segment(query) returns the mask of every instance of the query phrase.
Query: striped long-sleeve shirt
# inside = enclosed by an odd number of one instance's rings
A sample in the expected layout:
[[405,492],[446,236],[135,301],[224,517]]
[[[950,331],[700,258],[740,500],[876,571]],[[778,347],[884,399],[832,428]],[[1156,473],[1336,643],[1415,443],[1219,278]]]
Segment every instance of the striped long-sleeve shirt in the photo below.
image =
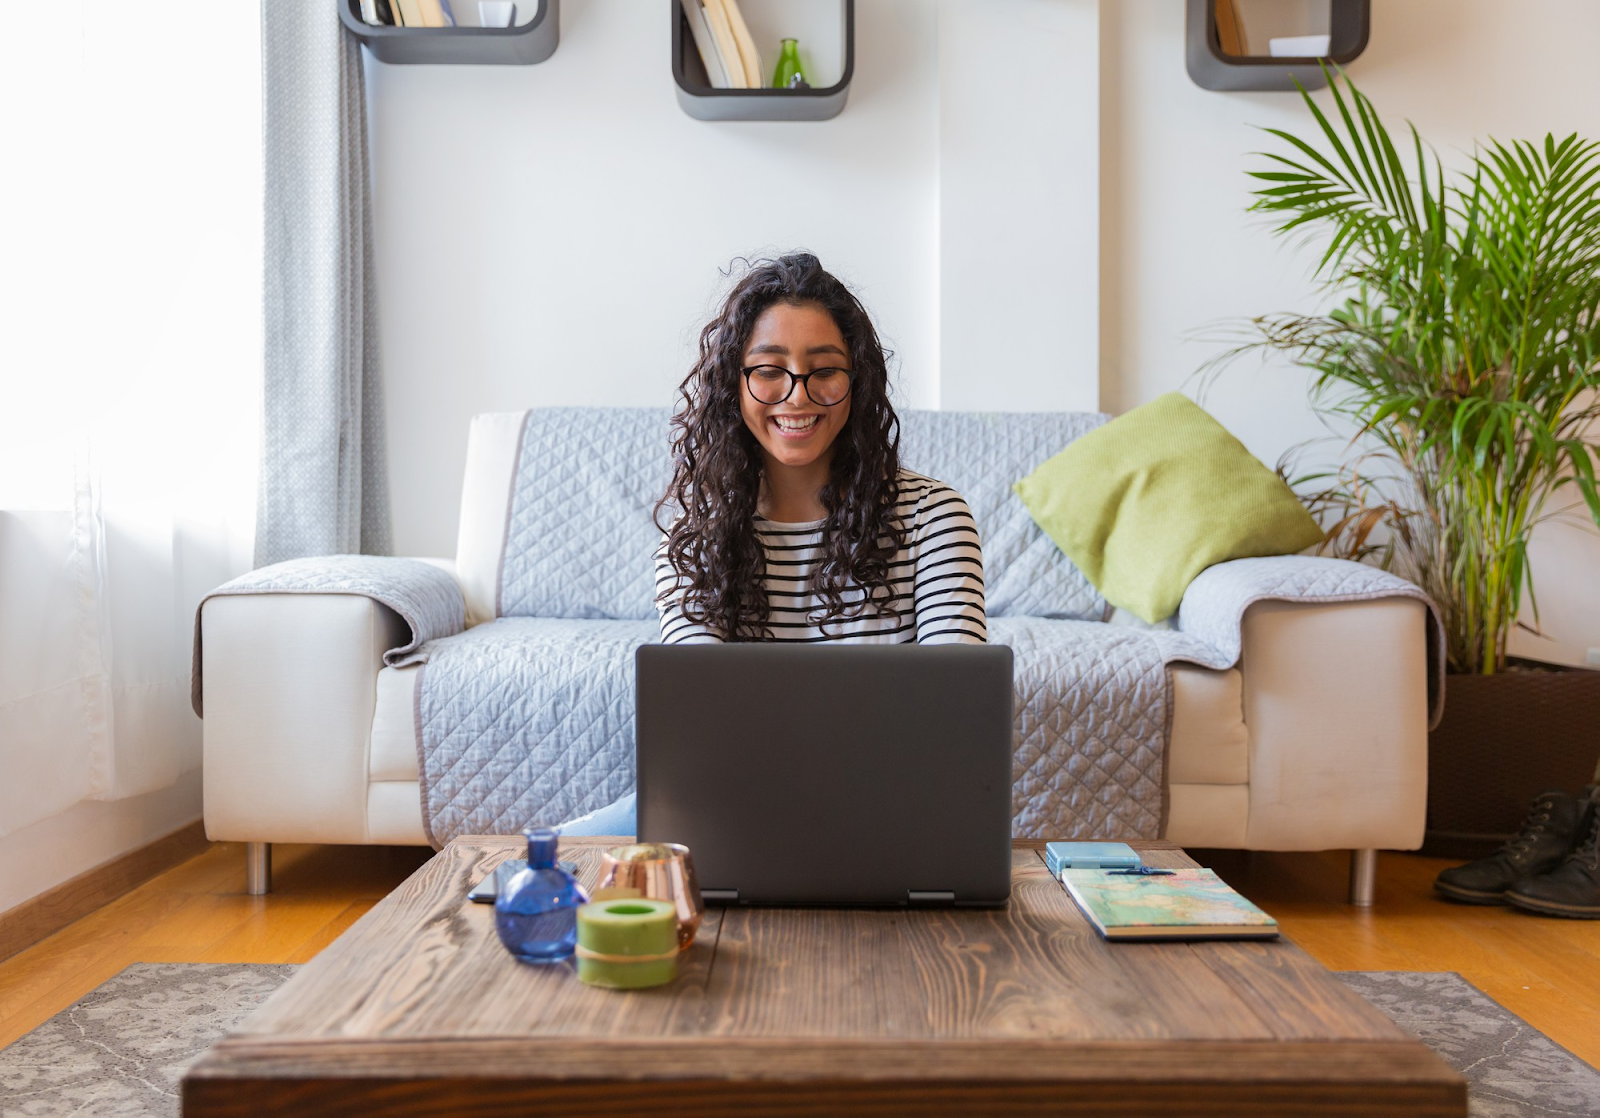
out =
[[[812,586],[812,573],[818,562],[822,522],[782,523],[757,518],[754,525],[766,556],[765,584],[769,605],[768,627],[776,641],[875,643],[987,643],[980,540],[969,509],[961,495],[942,483],[902,469],[898,476],[897,512],[906,540],[889,565],[892,614],[880,606],[872,611],[818,623],[826,608]],[[663,643],[720,642],[722,635],[685,617],[676,576],[662,548],[656,556],[656,582]],[[859,587],[848,587],[843,598],[847,606],[863,601],[866,593]]]

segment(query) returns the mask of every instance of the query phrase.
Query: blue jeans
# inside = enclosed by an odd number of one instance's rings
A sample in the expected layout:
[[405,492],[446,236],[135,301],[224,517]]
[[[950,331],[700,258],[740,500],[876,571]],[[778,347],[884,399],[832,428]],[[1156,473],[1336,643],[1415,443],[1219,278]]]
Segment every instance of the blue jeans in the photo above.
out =
[[636,833],[636,793],[629,793],[616,801],[599,809],[559,825],[555,828],[561,835],[580,836],[612,835],[633,837]]

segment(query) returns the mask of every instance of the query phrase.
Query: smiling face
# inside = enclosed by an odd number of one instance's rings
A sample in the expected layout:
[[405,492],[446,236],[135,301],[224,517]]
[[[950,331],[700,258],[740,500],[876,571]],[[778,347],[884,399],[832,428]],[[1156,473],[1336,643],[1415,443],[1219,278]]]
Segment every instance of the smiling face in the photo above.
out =
[[[769,477],[774,471],[799,471],[815,475],[818,488],[824,480],[835,440],[849,418],[851,401],[848,395],[832,406],[817,405],[802,384],[795,384],[792,392],[778,404],[764,404],[751,393],[752,383],[748,380],[740,385],[741,413],[745,423],[760,443]],[[847,343],[832,316],[818,304],[777,304],[767,308],[757,319],[743,355],[742,366],[774,366],[800,376],[822,369],[850,369]],[[780,395],[788,386],[786,378],[772,378],[780,382],[774,395]],[[753,385],[761,392],[761,379]]]

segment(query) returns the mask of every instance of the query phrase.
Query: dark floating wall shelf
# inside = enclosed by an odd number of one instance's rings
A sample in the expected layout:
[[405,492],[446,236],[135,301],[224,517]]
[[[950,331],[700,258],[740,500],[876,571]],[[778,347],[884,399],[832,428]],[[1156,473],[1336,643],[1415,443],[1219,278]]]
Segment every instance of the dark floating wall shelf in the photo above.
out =
[[[503,28],[465,27],[443,28],[418,28],[368,25],[360,17],[360,0],[336,0],[343,25],[370,49],[379,62],[406,64],[495,64],[524,65],[542,62],[553,54],[559,42],[559,0],[518,0],[517,8],[536,7],[532,21]],[[457,0],[463,8],[474,0]]]
[[1215,0],[1187,0],[1186,55],[1189,76],[1200,88],[1218,91],[1294,91],[1296,79],[1306,89],[1320,88],[1326,84],[1319,60],[1344,66],[1360,55],[1368,43],[1370,24],[1370,0],[1330,0],[1329,52],[1325,59],[1256,55],[1238,56],[1222,53],[1217,27]]
[[711,121],[819,121],[837,116],[845,106],[854,69],[855,43],[855,0],[841,0],[843,66],[839,81],[829,86],[802,90],[766,88],[712,88],[679,0],[666,0],[672,11],[672,68],[678,102],[686,114],[697,119]]

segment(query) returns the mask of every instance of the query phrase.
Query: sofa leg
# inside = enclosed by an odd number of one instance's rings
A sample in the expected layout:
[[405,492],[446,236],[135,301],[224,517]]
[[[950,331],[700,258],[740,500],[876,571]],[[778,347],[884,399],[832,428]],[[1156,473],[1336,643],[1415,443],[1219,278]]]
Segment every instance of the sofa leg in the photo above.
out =
[[1351,857],[1349,892],[1349,903],[1354,906],[1371,907],[1374,902],[1375,885],[1377,862],[1377,850],[1368,848],[1352,850]]
[[264,842],[247,842],[246,847],[246,894],[254,896],[266,895],[271,889],[271,844]]

